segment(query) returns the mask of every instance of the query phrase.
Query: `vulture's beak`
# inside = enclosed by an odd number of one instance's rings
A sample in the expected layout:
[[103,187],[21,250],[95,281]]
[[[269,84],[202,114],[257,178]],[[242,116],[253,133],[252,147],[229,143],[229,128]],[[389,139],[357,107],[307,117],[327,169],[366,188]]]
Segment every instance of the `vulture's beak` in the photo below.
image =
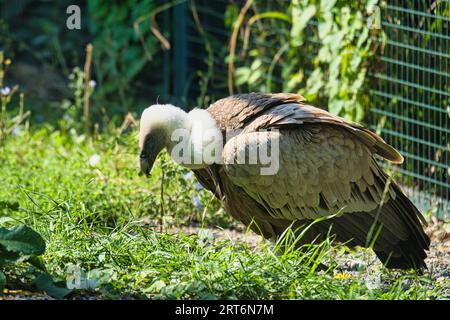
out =
[[140,157],[140,165],[141,173],[147,175],[145,176],[149,176],[153,165],[156,158],[156,156],[151,156],[143,152],[141,152]]

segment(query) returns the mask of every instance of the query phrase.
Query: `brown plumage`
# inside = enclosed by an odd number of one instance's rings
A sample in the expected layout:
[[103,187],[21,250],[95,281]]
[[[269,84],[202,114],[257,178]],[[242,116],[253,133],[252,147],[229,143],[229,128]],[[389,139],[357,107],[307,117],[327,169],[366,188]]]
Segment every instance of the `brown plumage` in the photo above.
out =
[[[267,238],[277,238],[294,222],[294,228],[307,224],[317,218],[340,214],[313,225],[302,239],[303,243],[324,238],[331,228],[336,240],[352,246],[368,246],[370,242],[369,235],[380,231],[372,247],[379,258],[388,268],[425,268],[424,260],[429,246],[429,239],[424,232],[421,223],[425,222],[420,212],[379,166],[374,158],[375,154],[394,163],[401,163],[403,159],[399,152],[382,140],[378,135],[358,125],[307,104],[301,96],[294,94],[274,94],[252,93],[233,96],[222,99],[210,106],[207,111],[215,121],[219,130],[225,135],[225,130],[240,129],[240,133],[225,143],[222,154],[223,164],[213,164],[193,169],[194,173],[200,183],[222,201],[228,213]],[[276,174],[261,176],[258,165],[239,163],[239,155],[266,139],[269,143],[273,133],[261,132],[268,129],[277,129],[280,155],[280,169]]]

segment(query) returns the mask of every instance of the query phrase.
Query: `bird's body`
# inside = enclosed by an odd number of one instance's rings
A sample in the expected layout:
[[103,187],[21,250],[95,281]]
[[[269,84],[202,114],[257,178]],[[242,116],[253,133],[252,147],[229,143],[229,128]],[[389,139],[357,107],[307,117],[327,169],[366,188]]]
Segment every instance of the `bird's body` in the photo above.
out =
[[[318,218],[328,218],[312,225],[301,239],[302,243],[323,239],[331,230],[337,240],[352,246],[371,246],[386,267],[397,268],[423,267],[430,241],[422,229],[423,218],[418,210],[379,166],[374,158],[375,154],[398,164],[404,160],[399,153],[371,131],[305,103],[301,96],[293,94],[270,94],[254,93],[233,96],[219,100],[204,111],[202,122],[215,134],[219,132],[222,136],[219,161],[198,164],[190,167],[200,183],[222,201],[228,213],[267,238],[277,238],[291,225],[296,229]],[[148,149],[161,151],[161,142],[156,149],[151,141],[157,139],[166,141],[171,131],[159,136],[151,133],[158,131],[150,113],[141,119],[141,163],[145,172],[148,168],[147,163],[154,161],[154,155]],[[248,162],[251,151],[260,150],[263,146],[276,147],[276,164],[274,172],[263,173],[268,164],[260,159],[256,162]],[[169,143],[162,143],[170,151],[174,149]],[[204,145],[212,140],[204,139],[199,143]],[[187,125],[188,133],[195,125]],[[189,138],[187,144],[193,144],[194,140]],[[230,131],[235,135],[227,140]]]

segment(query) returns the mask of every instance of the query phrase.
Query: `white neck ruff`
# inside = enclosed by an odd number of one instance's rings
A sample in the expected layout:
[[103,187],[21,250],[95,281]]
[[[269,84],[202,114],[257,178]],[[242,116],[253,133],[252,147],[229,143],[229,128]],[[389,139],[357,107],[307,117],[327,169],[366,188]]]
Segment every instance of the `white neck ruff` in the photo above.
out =
[[188,113],[179,108],[172,105],[153,105],[144,110],[141,118],[140,143],[141,149],[144,142],[145,136],[155,128],[163,129],[168,143],[166,146],[174,161],[190,169],[197,169],[202,168],[217,162],[221,158],[223,144],[221,131],[219,130],[215,120],[211,116],[208,111],[201,109],[194,109]]

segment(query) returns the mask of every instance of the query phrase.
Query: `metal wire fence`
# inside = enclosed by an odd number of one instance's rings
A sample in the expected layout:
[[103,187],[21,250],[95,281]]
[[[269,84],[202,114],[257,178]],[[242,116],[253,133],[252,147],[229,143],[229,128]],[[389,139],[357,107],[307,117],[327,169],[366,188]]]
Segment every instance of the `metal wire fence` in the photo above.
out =
[[402,183],[407,187],[410,194],[422,209],[433,208],[440,217],[449,216],[450,185],[448,179],[450,172],[450,120],[450,1],[409,1],[407,6],[404,1],[395,0],[382,7],[382,26],[388,37],[383,55],[378,58],[379,71],[373,73],[376,85],[371,92],[376,103],[371,112],[370,122],[373,128],[378,130],[384,138],[401,151],[405,158],[405,163],[398,168]]
[[[377,58],[376,67],[371,75],[373,86],[370,91],[374,103],[367,114],[366,122],[404,155],[405,163],[395,170],[397,178],[404,186],[408,194],[422,210],[432,209],[435,215],[442,218],[450,219],[450,184],[448,180],[450,173],[450,66],[450,0],[418,1],[389,0],[382,6],[381,23],[387,37],[383,54]],[[230,33],[224,22],[224,14],[228,1],[224,0],[211,1],[197,0],[195,8],[198,15],[198,20],[188,11],[193,9],[186,3],[176,8],[173,14],[173,29],[176,34],[186,33],[186,37],[173,37],[171,41],[176,41],[173,58],[177,66],[174,70],[173,94],[178,96],[198,97],[202,88],[197,84],[205,75],[208,59],[213,62],[214,67],[208,83],[208,94],[212,100],[227,95],[226,83],[227,71],[224,59],[227,53]],[[209,53],[202,38],[205,31],[217,50]]]

